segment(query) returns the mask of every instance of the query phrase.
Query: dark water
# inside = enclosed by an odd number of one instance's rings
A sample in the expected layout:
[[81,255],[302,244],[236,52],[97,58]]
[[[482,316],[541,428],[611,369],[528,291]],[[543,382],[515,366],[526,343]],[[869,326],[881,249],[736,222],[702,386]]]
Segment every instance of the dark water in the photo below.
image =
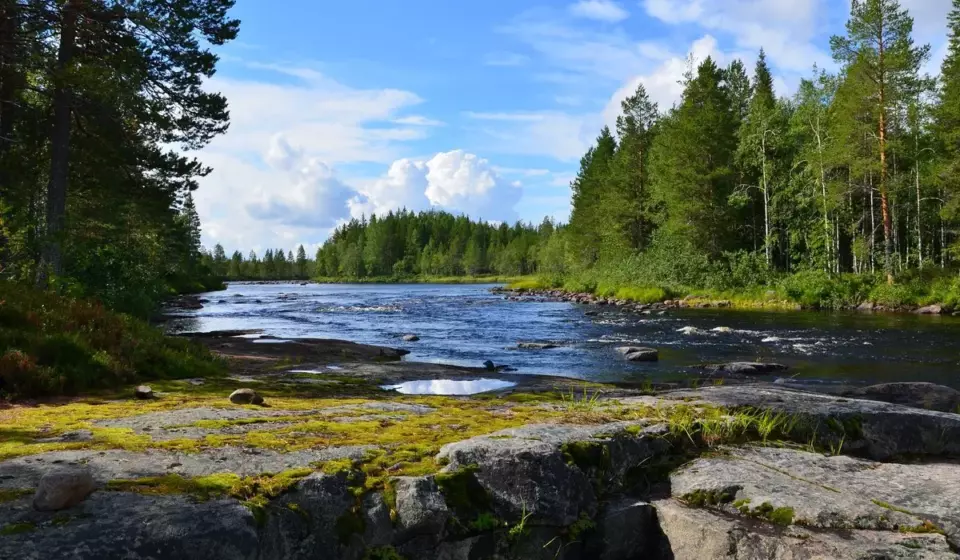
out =
[[[586,307],[567,303],[509,302],[483,285],[268,285],[233,284],[225,291],[205,295],[211,302],[171,323],[173,331],[200,331],[257,328],[273,336],[334,338],[410,349],[409,360],[478,366],[486,359],[516,367],[521,373],[548,373],[595,380],[636,380],[648,376],[666,378],[690,374],[697,363],[762,359],[787,363],[797,377],[829,380],[868,381],[930,381],[960,387],[960,322],[957,318],[882,314],[794,312],[744,312],[720,310],[677,310],[662,316],[644,316],[601,307]],[[613,349],[624,344],[650,346],[660,349],[660,363],[626,363]],[[565,346],[549,350],[510,350],[519,341],[551,341]],[[403,334],[417,334],[421,341],[409,343],[400,340]],[[586,316],[587,310],[600,311],[598,316]],[[690,327],[697,330],[685,334],[680,330]]]

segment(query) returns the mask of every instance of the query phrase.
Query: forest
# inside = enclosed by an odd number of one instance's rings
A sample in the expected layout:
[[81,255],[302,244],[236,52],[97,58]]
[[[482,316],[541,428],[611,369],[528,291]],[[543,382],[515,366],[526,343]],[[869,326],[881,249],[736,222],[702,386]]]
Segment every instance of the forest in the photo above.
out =
[[763,50],[751,72],[739,59],[722,68],[715,60],[689,61],[682,98],[672,108],[657,107],[642,85],[623,104],[614,130],[604,128],[582,160],[572,187],[572,213],[568,225],[493,227],[441,214],[428,215],[427,227],[409,225],[414,216],[405,213],[351,223],[336,232],[318,254],[317,275],[327,277],[403,276],[420,274],[535,273],[548,285],[610,293],[648,288],[675,294],[700,290],[746,294],[776,290],[803,304],[840,307],[868,299],[891,304],[916,299],[958,300],[960,288],[955,272],[960,252],[960,5],[956,0],[949,18],[949,50],[938,78],[921,74],[931,49],[912,40],[913,19],[895,0],[854,0],[845,35],[831,37],[830,47],[839,72],[815,68],[792,95],[778,98]]
[[201,263],[199,219],[191,195],[209,169],[185,152],[199,149],[228,128],[229,116],[224,96],[203,90],[203,81],[214,74],[218,57],[210,50],[237,37],[239,22],[227,16],[234,0],[187,0],[173,3],[163,0],[0,0],[0,275],[4,281],[53,290],[63,295],[96,299],[117,310],[147,317],[171,293],[212,289],[221,283]]

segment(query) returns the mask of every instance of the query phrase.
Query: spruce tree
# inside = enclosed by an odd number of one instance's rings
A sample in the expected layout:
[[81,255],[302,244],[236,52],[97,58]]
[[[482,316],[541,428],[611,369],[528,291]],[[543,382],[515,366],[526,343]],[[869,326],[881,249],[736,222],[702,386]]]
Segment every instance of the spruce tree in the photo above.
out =
[[[941,245],[947,245],[951,242],[946,237],[946,228],[942,221],[955,219],[960,216],[960,0],[953,0],[953,6],[948,16],[948,51],[941,68],[939,93],[934,111],[934,130],[941,158],[937,175],[942,191],[941,225],[940,229]],[[941,248],[941,265],[946,264],[947,246]],[[954,247],[955,252],[960,247]]]

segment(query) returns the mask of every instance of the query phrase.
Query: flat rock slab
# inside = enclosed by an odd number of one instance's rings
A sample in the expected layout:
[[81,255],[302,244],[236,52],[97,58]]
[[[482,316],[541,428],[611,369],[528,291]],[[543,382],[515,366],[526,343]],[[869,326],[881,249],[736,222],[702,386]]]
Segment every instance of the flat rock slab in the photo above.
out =
[[277,451],[229,447],[206,450],[195,453],[185,453],[157,450],[138,452],[118,450],[101,451],[87,450],[51,452],[16,458],[0,462],[0,488],[14,489],[35,488],[43,475],[65,466],[85,465],[99,485],[115,479],[133,479],[174,474],[190,477],[202,476],[220,473],[232,473],[242,476],[252,476],[267,472],[275,473],[290,469],[306,467],[318,462],[346,458],[359,460],[374,446],[350,446],[307,450],[282,453]]
[[899,404],[907,406],[944,412],[960,412],[960,391],[947,386],[924,382],[904,382],[900,383],[886,383],[851,390],[847,395],[851,397]]
[[942,534],[905,534],[897,532],[862,530],[836,531],[821,531],[795,527],[780,527],[748,518],[740,518],[706,510],[686,507],[674,499],[654,502],[661,529],[669,542],[672,560],[880,560],[956,560],[957,554],[952,551]]
[[25,532],[0,537],[0,558],[24,560],[107,560],[118,559],[251,560],[257,558],[258,540],[257,529],[252,512],[234,500],[216,500],[198,503],[184,496],[150,496],[118,492],[96,492],[78,506],[56,514],[35,512],[23,501],[5,505],[0,514],[0,525],[24,524]]
[[[918,409],[901,405],[876,401],[844,398],[836,396],[783,389],[773,384],[754,384],[756,385],[714,386],[693,390],[672,391],[661,396],[663,402],[701,403],[734,408],[748,407],[782,412],[803,421],[822,436],[840,430],[834,435],[843,437],[844,452],[864,455],[877,460],[884,460],[899,456],[941,456],[960,457],[960,414]],[[636,402],[648,403],[649,399],[628,399],[623,399],[625,404]]]
[[960,545],[960,463],[880,463],[843,456],[829,456],[791,449],[746,447],[731,449],[727,454],[697,459],[670,475],[672,491],[674,497],[726,494],[722,508],[730,513],[755,514],[759,506],[766,504],[773,508],[790,508],[794,524],[827,529],[865,529],[895,531],[917,527],[929,522],[944,530],[953,544]]
[[715,373],[728,373],[744,375],[767,375],[788,370],[788,366],[782,364],[757,362],[732,362],[728,363],[707,365],[703,367],[704,370]]

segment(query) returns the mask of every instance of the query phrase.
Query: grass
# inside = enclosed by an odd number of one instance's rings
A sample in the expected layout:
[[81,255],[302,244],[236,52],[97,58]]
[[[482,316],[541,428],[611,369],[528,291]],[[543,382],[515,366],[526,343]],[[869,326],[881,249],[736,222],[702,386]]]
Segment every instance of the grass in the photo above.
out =
[[116,387],[145,380],[213,376],[221,374],[225,368],[207,349],[188,340],[164,336],[160,330],[130,316],[114,313],[94,301],[71,299],[10,282],[0,282],[0,348],[4,349],[0,357],[0,397],[13,398],[77,394],[96,389]]

